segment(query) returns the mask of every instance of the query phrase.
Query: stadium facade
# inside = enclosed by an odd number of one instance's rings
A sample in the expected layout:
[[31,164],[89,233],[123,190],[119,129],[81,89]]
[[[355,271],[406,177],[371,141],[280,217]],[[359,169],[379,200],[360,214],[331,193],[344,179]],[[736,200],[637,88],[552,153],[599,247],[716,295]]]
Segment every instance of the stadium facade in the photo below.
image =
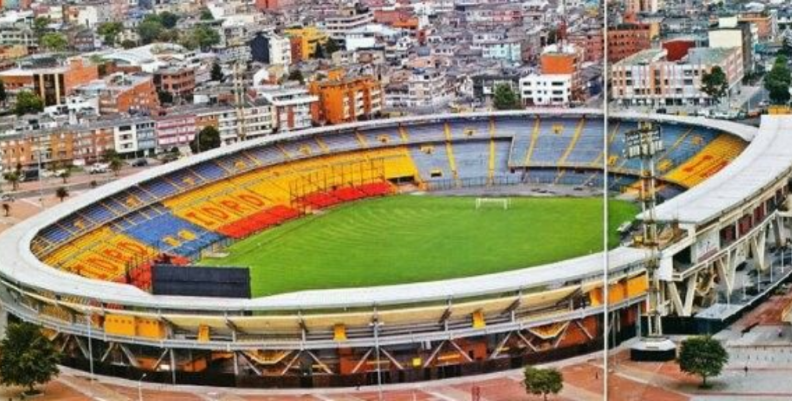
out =
[[[607,163],[609,190],[627,193],[634,190],[639,164],[624,158],[621,134],[647,119],[662,125],[666,151],[658,160],[661,234],[661,266],[664,315],[684,317],[718,306],[736,288],[737,268],[748,265],[760,277],[772,264],[769,250],[786,242],[789,179],[792,171],[792,118],[763,118],[761,129],[708,119],[647,115],[618,115],[611,118],[605,142],[602,112],[592,110],[547,110],[413,117],[326,127],[269,137],[221,148],[120,179],[23,221],[0,236],[0,248],[7,250],[0,263],[1,298],[7,314],[42,325],[65,352],[65,363],[86,370],[138,379],[145,370],[149,381],[263,387],[349,386],[362,384],[407,382],[487,372],[577,355],[603,347],[603,310],[606,303],[614,326],[607,334],[613,344],[637,334],[647,291],[644,249],[624,245],[611,251],[526,269],[443,281],[367,288],[312,290],[249,299],[151,295],[151,265],[165,254],[169,262],[187,264],[228,243],[316,210],[367,197],[387,195],[402,186],[431,190],[469,186],[500,186],[528,183],[596,187],[605,185],[604,167]],[[603,264],[607,260],[609,268],[608,299],[604,299]]]

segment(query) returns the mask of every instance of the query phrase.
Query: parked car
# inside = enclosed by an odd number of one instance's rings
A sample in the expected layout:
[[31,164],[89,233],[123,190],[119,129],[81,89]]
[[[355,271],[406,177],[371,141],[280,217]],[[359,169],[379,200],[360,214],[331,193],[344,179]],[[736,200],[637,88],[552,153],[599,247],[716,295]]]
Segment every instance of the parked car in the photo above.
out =
[[148,160],[144,158],[139,159],[135,160],[131,163],[132,168],[133,167],[144,167],[148,165]]
[[92,165],[88,168],[89,175],[90,174],[98,174],[107,173],[109,170],[109,164],[107,163],[96,163]]

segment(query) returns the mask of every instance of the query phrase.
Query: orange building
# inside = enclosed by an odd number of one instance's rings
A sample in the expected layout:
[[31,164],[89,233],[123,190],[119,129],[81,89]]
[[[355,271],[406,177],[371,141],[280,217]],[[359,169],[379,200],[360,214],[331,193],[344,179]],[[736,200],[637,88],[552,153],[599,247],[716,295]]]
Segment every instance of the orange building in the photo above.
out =
[[98,79],[98,66],[91,64],[87,64],[80,58],[73,58],[66,61],[63,65],[51,67],[37,68],[17,68],[0,72],[0,77],[6,85],[6,89],[12,92],[16,92],[20,90],[31,90],[43,100],[46,106],[62,104],[65,97],[71,95],[77,87]]
[[604,53],[604,43],[602,31],[598,29],[588,29],[568,36],[568,42],[584,50],[584,57],[586,62],[598,62],[602,60]]
[[188,67],[173,67],[158,70],[154,74],[154,83],[157,89],[173,94],[175,96],[187,97],[192,96],[196,86],[195,69]]
[[131,111],[153,111],[159,108],[159,102],[152,76],[145,74],[134,74],[116,73],[78,88],[78,92],[90,96],[95,95],[99,97],[99,110],[101,114],[122,113],[127,113]]
[[739,15],[738,20],[740,22],[747,22],[755,25],[757,29],[757,36],[760,41],[768,40],[769,39],[776,34],[774,20],[774,16],[766,12],[747,12]]
[[309,84],[309,93],[318,97],[319,101],[312,106],[312,120],[318,124],[336,124],[374,118],[381,113],[383,105],[382,84],[371,76],[351,77],[345,77],[343,71],[337,70],[328,73],[327,79],[320,81],[314,81]]
[[640,51],[651,48],[651,29],[649,24],[624,24],[616,26],[610,27],[608,31],[608,61],[614,63]]
[[58,162],[72,162],[76,160],[82,160],[89,161],[98,160],[108,149],[112,149],[114,143],[112,127],[108,129],[94,129],[90,127],[83,127],[78,130],[66,129],[58,129],[42,132],[16,134],[0,138],[0,164],[6,169],[15,168],[19,163],[23,166],[30,166],[38,164],[39,155],[36,150],[41,149],[41,163],[46,166]]
[[540,57],[540,62],[541,74],[546,75],[571,75],[572,80],[570,89],[574,97],[578,97],[582,87],[581,76],[582,64],[584,60],[583,51],[581,48],[571,44],[561,46],[553,44],[544,48]]

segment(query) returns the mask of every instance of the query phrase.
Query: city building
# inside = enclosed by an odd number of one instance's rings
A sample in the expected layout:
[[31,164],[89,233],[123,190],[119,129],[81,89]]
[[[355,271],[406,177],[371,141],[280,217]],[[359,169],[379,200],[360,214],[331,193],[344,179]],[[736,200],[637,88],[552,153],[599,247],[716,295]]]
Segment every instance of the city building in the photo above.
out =
[[572,100],[572,86],[573,78],[572,74],[531,74],[519,79],[519,91],[522,102],[526,107],[541,106],[568,106]]
[[44,101],[45,106],[58,105],[65,101],[65,98],[73,93],[76,87],[90,82],[98,78],[98,69],[96,65],[84,62],[82,58],[77,57],[58,62],[51,66],[39,66],[35,65],[19,67],[0,72],[0,76],[10,93],[15,93],[21,90],[30,90]]
[[649,24],[621,24],[609,27],[608,32],[608,56],[607,61],[611,63],[615,63],[640,51],[648,49],[652,46],[651,30]]
[[291,42],[289,38],[273,34],[266,35],[259,32],[254,38],[249,41],[250,50],[251,56],[253,61],[269,64],[288,66],[292,64],[292,55]]
[[157,145],[158,148],[169,150],[173,147],[186,147],[196,134],[196,119],[195,114],[188,112],[175,112],[155,117],[154,127]]
[[315,95],[311,95],[308,90],[300,86],[291,87],[271,86],[256,87],[256,94],[257,98],[262,99],[272,106],[273,110],[274,125],[279,132],[290,131],[312,127],[312,116],[311,111],[315,104],[319,101],[319,97]]
[[350,7],[343,7],[328,15],[324,16],[324,20],[322,26],[332,40],[343,40],[349,32],[362,27],[374,21],[374,16],[371,10],[359,3]]
[[618,62],[611,67],[611,85],[612,97],[620,104],[626,106],[699,106],[712,104],[713,100],[701,90],[703,76],[716,66],[721,67],[726,75],[730,92],[736,92],[743,78],[742,55],[739,48],[692,48],[683,59],[675,61],[669,60],[665,49],[653,49],[645,50]]
[[383,93],[381,83],[369,76],[345,77],[343,71],[330,71],[326,79],[309,82],[309,92],[318,97],[318,101],[312,111],[313,121],[318,124],[336,124],[368,119],[375,117],[381,113],[383,105]]
[[582,49],[574,45],[570,44],[563,45],[559,44],[553,44],[543,48],[540,57],[540,68],[539,75],[548,75],[552,76],[559,75],[570,75],[572,96],[575,100],[584,97],[583,91],[582,66],[584,58]]
[[135,74],[115,73],[79,87],[75,91],[86,96],[94,96],[99,98],[99,110],[101,114],[129,113],[145,111],[150,112],[159,109],[159,102],[152,76],[140,73]]
[[158,69],[153,76],[155,85],[157,90],[171,93],[174,97],[191,98],[196,86],[195,68],[190,67],[175,66]]
[[719,26],[709,30],[708,34],[709,44],[709,48],[739,48],[741,53],[744,73],[749,76],[753,71],[753,39],[751,31],[751,24],[747,22],[739,22],[736,18],[722,19],[719,20]]
[[292,58],[293,62],[310,59],[315,55],[317,46],[325,44],[330,37],[323,31],[314,26],[308,26],[297,28],[289,28],[284,30],[284,34],[291,39]]

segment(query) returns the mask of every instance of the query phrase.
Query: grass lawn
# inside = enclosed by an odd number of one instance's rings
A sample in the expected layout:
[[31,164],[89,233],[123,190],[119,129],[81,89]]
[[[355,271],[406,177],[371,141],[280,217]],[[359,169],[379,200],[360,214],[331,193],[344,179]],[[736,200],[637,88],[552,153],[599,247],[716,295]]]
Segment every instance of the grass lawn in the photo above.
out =
[[[602,201],[598,198],[512,198],[510,210],[503,210],[495,203],[475,211],[475,198],[404,195],[362,201],[338,207],[317,215],[302,218],[263,232],[232,245],[227,258],[203,260],[202,265],[251,267],[252,295],[259,296],[310,289],[358,287],[437,280],[477,275],[540,265],[600,251],[602,247]],[[627,202],[610,200],[611,232],[608,239],[611,246],[619,244],[616,229],[622,222],[632,219],[637,212],[637,206]]]

